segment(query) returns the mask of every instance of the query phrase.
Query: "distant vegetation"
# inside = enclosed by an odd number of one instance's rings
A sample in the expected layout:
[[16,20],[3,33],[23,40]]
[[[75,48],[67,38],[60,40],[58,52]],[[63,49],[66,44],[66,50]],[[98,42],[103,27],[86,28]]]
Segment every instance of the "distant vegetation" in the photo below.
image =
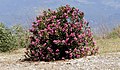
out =
[[[120,26],[113,28],[112,30],[107,32],[107,33],[104,32],[105,35],[100,36],[98,35],[93,37],[95,38],[97,42],[97,46],[99,47],[99,53],[103,53],[112,52],[120,52]],[[102,32],[101,31],[101,33],[102,33]]]
[[10,28],[6,27],[3,23],[0,23],[0,52],[12,51],[12,50],[23,47],[26,47],[28,43],[28,38],[29,32],[26,31],[28,30],[26,30],[20,25],[16,25]]
[[111,32],[106,35],[106,38],[120,38],[120,26],[119,26],[115,28],[111,31]]

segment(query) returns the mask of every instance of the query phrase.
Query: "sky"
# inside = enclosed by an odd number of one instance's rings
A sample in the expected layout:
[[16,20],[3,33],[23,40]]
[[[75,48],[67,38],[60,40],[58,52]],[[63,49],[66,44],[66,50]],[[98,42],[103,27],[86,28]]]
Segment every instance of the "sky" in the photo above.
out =
[[100,25],[104,25],[109,27],[107,28],[111,28],[118,25],[120,21],[119,18],[120,20],[120,0],[0,0],[0,22],[1,22],[7,25],[7,26],[11,26],[17,24],[27,25],[32,23],[35,19],[36,16],[40,14],[43,10],[47,10],[49,8],[54,10],[60,6],[68,4],[71,6],[73,6],[77,8],[85,13],[85,17],[90,23],[91,27],[96,28],[94,27],[99,27]]

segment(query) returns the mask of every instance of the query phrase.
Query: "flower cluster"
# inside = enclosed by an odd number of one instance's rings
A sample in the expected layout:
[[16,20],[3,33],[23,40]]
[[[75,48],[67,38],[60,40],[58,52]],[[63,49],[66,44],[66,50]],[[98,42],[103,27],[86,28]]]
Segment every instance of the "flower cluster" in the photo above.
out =
[[30,60],[40,60],[49,61],[53,60],[70,59],[77,58],[85,56],[94,54],[96,53],[98,49],[95,48],[95,42],[94,42],[90,27],[88,25],[89,23],[82,17],[84,17],[84,13],[78,9],[77,9],[73,7],[72,8],[68,5],[57,8],[57,11],[53,11],[49,9],[48,10],[43,12],[43,15],[41,15],[37,17],[35,22],[32,23],[32,28],[30,30],[31,34],[32,33],[30,37],[30,44],[27,48],[26,55],[32,59]]

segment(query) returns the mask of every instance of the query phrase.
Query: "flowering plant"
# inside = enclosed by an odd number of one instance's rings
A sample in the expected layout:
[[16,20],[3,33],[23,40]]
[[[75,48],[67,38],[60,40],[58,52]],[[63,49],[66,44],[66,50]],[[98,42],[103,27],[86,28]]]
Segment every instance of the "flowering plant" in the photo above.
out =
[[30,44],[27,48],[26,52],[25,52],[28,57],[32,60],[42,60],[47,61],[54,60],[69,59],[83,57],[83,56],[95,54],[97,51],[97,49],[95,49],[95,42],[94,42],[90,27],[88,25],[89,23],[82,17],[84,17],[84,13],[73,7],[72,8],[68,5],[57,8],[57,11],[53,11],[49,9],[48,10],[43,12],[43,15],[41,15],[37,17],[35,22],[32,23],[32,28],[30,30],[31,34],[32,33],[30,37]]

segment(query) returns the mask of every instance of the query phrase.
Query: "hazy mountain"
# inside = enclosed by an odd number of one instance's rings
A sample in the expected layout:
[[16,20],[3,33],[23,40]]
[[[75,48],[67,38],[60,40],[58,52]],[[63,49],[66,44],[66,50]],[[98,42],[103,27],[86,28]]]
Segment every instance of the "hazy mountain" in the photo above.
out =
[[105,24],[111,27],[116,25],[119,24],[120,20],[119,21],[120,17],[119,18],[120,14],[120,11],[119,13],[120,9],[120,0],[96,0],[98,1],[94,0],[0,0],[0,22],[7,23],[5,24],[9,26],[11,25],[20,23],[24,25],[28,25],[27,24],[32,22],[35,18],[35,16],[39,14],[39,12],[45,10],[49,8],[54,9],[62,5],[64,5],[68,4],[72,6],[74,6],[78,8],[83,11],[84,11],[85,15],[85,17],[90,23],[90,24],[93,28],[99,26],[101,24]]

